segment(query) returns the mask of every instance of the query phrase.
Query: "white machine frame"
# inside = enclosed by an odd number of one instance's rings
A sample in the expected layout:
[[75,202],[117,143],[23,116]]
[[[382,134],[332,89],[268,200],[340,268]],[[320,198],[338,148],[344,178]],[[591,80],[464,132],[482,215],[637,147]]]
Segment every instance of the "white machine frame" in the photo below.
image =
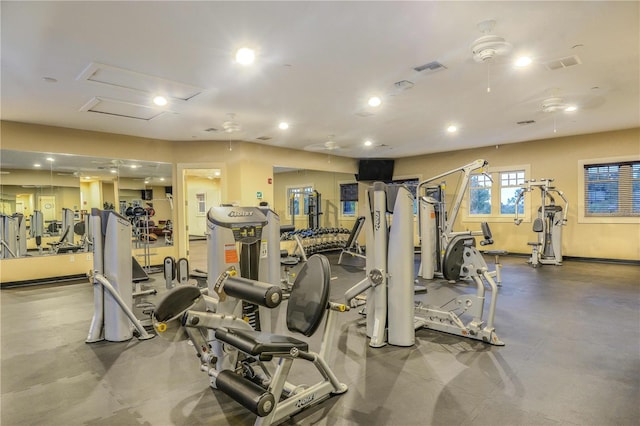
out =
[[2,214],[0,218],[0,254],[1,254],[0,258],[15,258],[25,256],[27,255],[26,234],[26,221],[24,215],[21,213],[15,213],[11,215]]
[[[459,252],[457,278],[474,280],[477,293],[460,295],[443,306],[436,306],[420,303],[414,306],[413,196],[405,186],[390,186],[377,182],[368,190],[367,209],[370,214],[365,223],[367,234],[367,256],[366,277],[346,292],[345,297],[349,304],[357,304],[356,297],[367,290],[367,335],[370,339],[369,346],[380,347],[388,343],[400,346],[412,346],[415,341],[415,329],[428,328],[478,340],[495,345],[504,345],[495,332],[494,323],[498,292],[497,285],[493,279],[495,271],[490,272],[482,255],[475,247],[475,238],[471,232],[453,233],[447,225],[449,247]],[[427,233],[423,233],[422,245],[423,259],[426,251],[435,246],[432,241],[426,241]],[[487,320],[482,319],[487,289],[491,292]],[[467,324],[460,316],[465,313],[473,318]],[[443,259],[453,256],[448,249],[443,255]],[[430,253],[428,257],[435,260],[436,253]],[[430,274],[433,279],[434,269],[431,265]],[[421,209],[427,202],[421,200]],[[460,194],[456,203],[459,208]],[[421,268],[424,277],[424,263]],[[393,221],[389,216],[393,213]]]
[[94,311],[86,343],[92,343],[104,340],[116,342],[126,341],[133,337],[133,329],[137,330],[139,340],[151,339],[156,336],[147,332],[132,311],[133,297],[131,242],[131,224],[126,218],[113,211],[104,211],[94,208],[91,212],[93,251],[93,267],[91,279],[94,286]]
[[[538,209],[538,215],[534,220],[532,228],[537,234],[538,238],[536,242],[529,242],[528,245],[532,247],[532,252],[528,262],[534,267],[544,264],[562,266],[562,226],[566,226],[569,207],[569,203],[563,193],[551,184],[555,179],[544,178],[537,181],[533,179],[525,181],[516,201],[516,214],[514,222],[517,226],[523,222],[518,216],[518,205],[525,195],[539,189],[541,197],[541,204]],[[557,205],[553,193],[558,196],[564,201],[564,207]]]

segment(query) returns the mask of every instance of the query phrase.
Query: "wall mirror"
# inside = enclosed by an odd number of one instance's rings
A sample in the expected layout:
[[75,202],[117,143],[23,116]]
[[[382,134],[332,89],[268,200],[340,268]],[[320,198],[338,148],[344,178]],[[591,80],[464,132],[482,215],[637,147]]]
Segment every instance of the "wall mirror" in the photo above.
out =
[[284,167],[275,166],[273,171],[274,181],[274,201],[273,210],[279,215],[281,225],[294,225],[297,229],[314,228],[330,228],[351,227],[358,215],[358,186],[353,173],[342,173]]
[[[172,191],[172,164],[132,160],[124,160],[53,153],[40,153],[6,150],[0,150],[0,232],[3,258],[58,254],[60,246],[80,246],[79,251],[89,251],[85,219],[93,208],[112,209],[128,217],[134,225],[134,248],[143,244],[173,245],[172,221],[174,217]],[[69,226],[72,231],[64,235]],[[22,234],[26,243],[19,240]]]

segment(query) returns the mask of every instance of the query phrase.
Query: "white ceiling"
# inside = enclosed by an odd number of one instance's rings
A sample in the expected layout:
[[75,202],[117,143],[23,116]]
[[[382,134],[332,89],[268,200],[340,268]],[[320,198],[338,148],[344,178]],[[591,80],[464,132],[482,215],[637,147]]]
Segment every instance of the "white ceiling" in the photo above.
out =
[[[338,148],[332,153],[350,157],[398,157],[635,127],[640,126],[639,3],[606,1],[458,2],[40,2],[1,2],[1,119],[170,140],[240,140],[299,149],[319,150],[330,139]],[[149,93],[89,81],[79,76],[93,64],[104,64],[146,75],[146,84],[157,84],[157,93],[178,82],[202,92],[187,100],[171,100],[164,114],[154,114]],[[510,56],[496,58],[491,65],[473,61],[470,46],[482,34],[476,24],[489,19],[497,21],[493,33],[503,37],[514,46]],[[85,111],[99,101],[153,112],[149,121]],[[542,113],[542,101],[554,96],[579,106],[577,113]],[[234,51],[243,45],[258,49],[257,63],[247,68],[233,62]],[[550,72],[543,63],[576,54],[582,64]],[[511,64],[518,54],[531,54],[535,62],[526,69],[515,69]],[[447,69],[435,72],[416,72],[413,68],[433,61],[441,62]],[[384,104],[369,115],[364,103],[373,94],[381,96]],[[231,112],[242,131],[228,134],[221,129]],[[415,83],[410,90],[396,90],[394,84],[404,79]],[[453,122],[460,128],[458,134],[450,134],[444,129]],[[281,119],[292,124],[286,132],[276,128]],[[368,138],[374,141],[374,148],[364,148],[361,143]],[[44,82],[43,77],[55,78],[57,82]],[[535,119],[531,125],[515,123]]]

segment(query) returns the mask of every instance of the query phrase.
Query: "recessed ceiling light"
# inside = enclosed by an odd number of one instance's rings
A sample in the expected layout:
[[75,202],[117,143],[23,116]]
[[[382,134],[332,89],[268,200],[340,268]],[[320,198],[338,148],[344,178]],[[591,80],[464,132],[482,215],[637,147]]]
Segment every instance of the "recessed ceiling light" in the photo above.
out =
[[131,169],[134,169],[138,167],[137,165],[133,164],[129,166]]
[[154,104],[158,105],[159,106],[163,106],[167,105],[167,99],[163,96],[155,96],[153,99]]
[[149,181],[147,180],[144,181],[145,184],[149,184]]
[[564,111],[567,112],[573,112],[577,110],[578,108],[576,106],[572,105],[567,107],[566,107]]
[[379,97],[375,96],[369,98],[368,103],[369,106],[373,107],[377,107],[381,105],[382,101]]
[[452,133],[458,132],[456,131],[458,130],[457,127],[455,125],[449,125],[447,128],[447,132]]
[[278,126],[280,130],[285,130],[289,128],[289,124],[286,122],[280,122]]
[[371,140],[365,140],[364,143],[365,146],[371,146],[373,144]]
[[255,54],[254,50],[246,47],[244,47],[237,50],[235,57],[237,63],[244,65],[249,65],[253,63],[255,59]]
[[517,67],[525,67],[531,64],[532,63],[532,59],[531,58],[526,56],[522,56],[517,59],[514,64]]
[[54,162],[55,161],[54,158],[50,157],[48,157],[47,156],[46,161],[50,162]]
[[162,177],[158,180],[163,181],[166,179],[163,177]]
[[112,169],[109,171],[113,174],[117,173],[117,170],[116,169]]
[[33,167],[39,168],[37,167],[41,167],[41,164],[37,163],[33,165],[35,166]]
[[57,81],[58,80],[52,77],[50,77],[44,76],[46,77],[42,77],[42,80],[48,83],[56,83]]
[[83,178],[86,180],[90,180],[92,178],[88,176],[87,176]]
[[221,172],[219,171],[215,171],[215,176],[220,176]]

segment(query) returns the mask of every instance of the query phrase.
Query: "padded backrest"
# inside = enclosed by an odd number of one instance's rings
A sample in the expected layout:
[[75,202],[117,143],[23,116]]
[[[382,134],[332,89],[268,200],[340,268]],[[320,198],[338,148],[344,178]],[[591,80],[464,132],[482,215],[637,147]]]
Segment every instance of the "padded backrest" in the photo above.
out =
[[536,218],[533,223],[533,231],[536,232],[543,232],[544,230],[544,223],[542,219],[540,218]]
[[356,220],[347,240],[345,244],[345,248],[351,248],[358,237],[363,225],[365,218],[364,216],[359,216]]
[[322,320],[328,305],[331,273],[328,259],[324,255],[316,254],[308,258],[300,271],[292,287],[288,302],[287,311],[287,326],[290,331],[298,332],[308,337],[312,335],[318,328]]
[[71,226],[67,226],[65,229],[65,230],[58,242],[61,243],[63,243],[67,237],[71,229]]
[[154,315],[157,321],[164,322],[168,321],[173,318],[177,317],[193,307],[197,301],[199,301],[202,295],[198,288],[194,286],[178,286],[165,294],[154,310]]

